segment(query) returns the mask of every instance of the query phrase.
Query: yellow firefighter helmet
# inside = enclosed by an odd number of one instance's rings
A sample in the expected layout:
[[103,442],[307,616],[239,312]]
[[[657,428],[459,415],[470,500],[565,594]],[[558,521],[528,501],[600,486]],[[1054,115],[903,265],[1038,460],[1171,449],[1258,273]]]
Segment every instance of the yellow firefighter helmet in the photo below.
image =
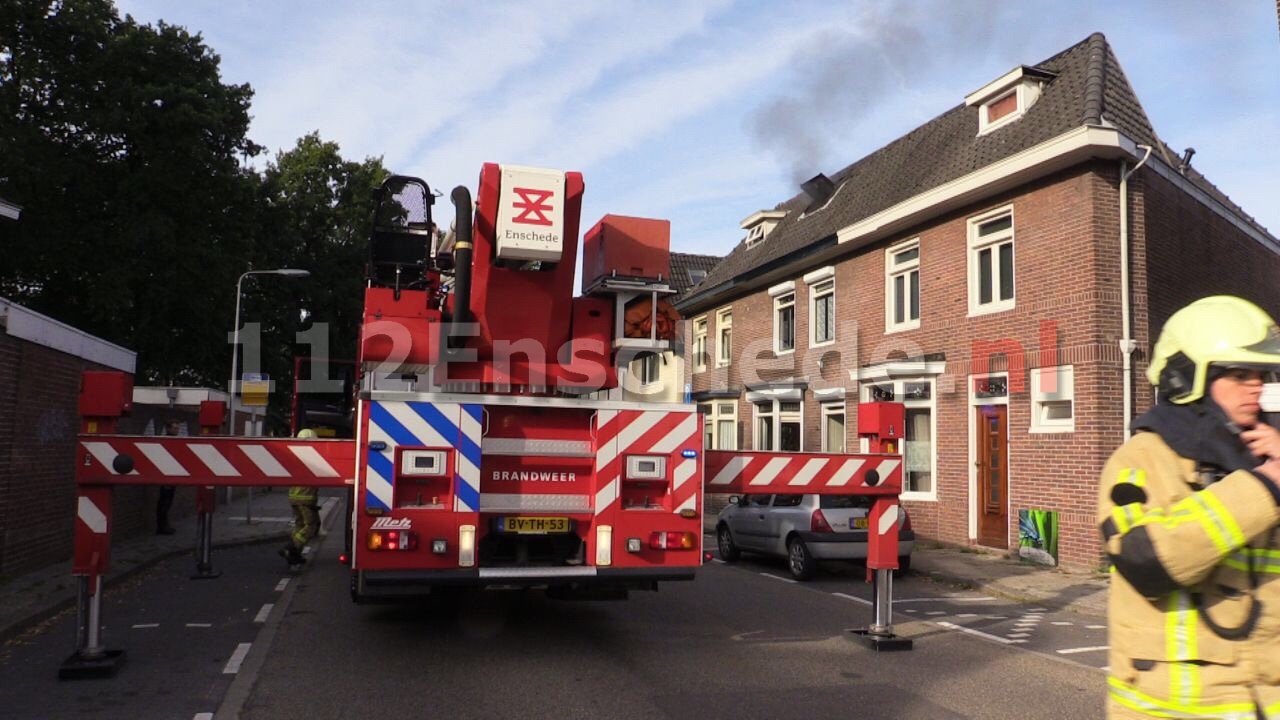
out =
[[304,428],[297,433],[297,438],[302,439],[313,439],[317,437],[317,435],[315,431],[309,428]]
[[1222,295],[1203,298],[1193,302],[1173,314],[1165,324],[1155,345],[1147,372],[1148,380],[1173,402],[1179,404],[1191,403],[1203,397],[1209,380],[1209,366],[1224,368],[1240,367],[1273,371],[1280,370],[1280,332],[1274,319],[1256,305],[1239,297]]

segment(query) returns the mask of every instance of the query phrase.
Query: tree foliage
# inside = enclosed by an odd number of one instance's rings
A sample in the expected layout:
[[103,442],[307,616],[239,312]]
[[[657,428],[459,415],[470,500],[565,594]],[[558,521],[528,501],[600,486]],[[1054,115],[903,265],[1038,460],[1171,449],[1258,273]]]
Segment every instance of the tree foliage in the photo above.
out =
[[272,399],[277,419],[284,415],[294,352],[317,353],[319,348],[293,345],[299,330],[328,340],[330,357],[350,358],[354,355],[373,188],[387,175],[380,159],[344,161],[337,145],[312,132],[257,173],[247,162],[263,150],[248,137],[252,88],[221,82],[218,57],[197,34],[162,22],[152,27],[118,15],[110,0],[8,0],[0,5],[0,196],[24,207],[20,223],[0,222],[0,296],[138,352],[137,384],[174,383],[221,387],[228,377],[237,280],[246,270],[294,267],[311,271],[310,279],[254,276],[243,283],[242,323],[260,323],[261,354],[245,358],[242,366],[271,374],[282,392]]

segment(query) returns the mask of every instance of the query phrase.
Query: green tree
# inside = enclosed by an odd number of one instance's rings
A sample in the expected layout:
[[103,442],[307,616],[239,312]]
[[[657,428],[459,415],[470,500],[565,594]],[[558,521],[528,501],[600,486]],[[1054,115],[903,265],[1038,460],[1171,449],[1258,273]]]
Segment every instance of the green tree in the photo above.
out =
[[256,258],[252,240],[259,235],[258,177],[243,162],[262,150],[247,138],[251,87],[221,83],[218,58],[197,34],[161,22],[155,27],[120,18],[109,0],[10,0],[0,5],[0,195],[25,207],[21,222],[0,226],[4,260],[0,262],[0,293],[27,306],[138,352],[138,382],[221,384],[228,364],[226,335],[233,313],[235,280]]
[[[332,360],[354,360],[363,305],[364,271],[375,189],[388,174],[379,157],[357,162],[342,159],[338,143],[322,141],[317,130],[299,139],[294,148],[280,154],[266,167],[262,182],[264,232],[259,254],[265,267],[295,267],[310,270],[310,278],[285,286],[265,282],[257,290],[263,303],[264,367],[272,376],[290,381],[277,383],[277,393],[272,400],[273,416],[280,417],[287,412],[294,355],[323,355]],[[279,343],[268,336],[293,340],[300,333],[305,342],[296,345]]]

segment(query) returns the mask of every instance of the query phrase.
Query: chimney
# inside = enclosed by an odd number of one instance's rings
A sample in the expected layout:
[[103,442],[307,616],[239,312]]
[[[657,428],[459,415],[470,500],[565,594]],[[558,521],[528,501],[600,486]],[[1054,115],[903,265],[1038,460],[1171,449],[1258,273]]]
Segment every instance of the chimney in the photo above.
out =
[[1178,168],[1179,173],[1185,175],[1187,169],[1189,168],[1191,159],[1195,152],[1195,148],[1189,147],[1185,149]]
[[835,184],[824,174],[819,174],[801,184],[801,190],[809,197],[810,202],[805,211],[807,214],[821,207],[831,198],[835,190]]

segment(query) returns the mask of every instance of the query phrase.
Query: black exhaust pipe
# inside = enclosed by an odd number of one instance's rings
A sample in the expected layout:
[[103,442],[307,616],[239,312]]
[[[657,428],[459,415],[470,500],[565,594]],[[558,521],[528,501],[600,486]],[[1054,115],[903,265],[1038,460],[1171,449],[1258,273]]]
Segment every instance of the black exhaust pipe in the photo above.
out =
[[472,322],[470,303],[473,255],[474,250],[472,229],[473,205],[469,190],[464,186],[456,186],[451,193],[451,199],[455,207],[455,242],[454,247],[455,269],[455,280],[453,294],[453,312],[450,323],[447,346],[451,351],[461,347],[465,341],[465,336],[458,334],[458,325]]

